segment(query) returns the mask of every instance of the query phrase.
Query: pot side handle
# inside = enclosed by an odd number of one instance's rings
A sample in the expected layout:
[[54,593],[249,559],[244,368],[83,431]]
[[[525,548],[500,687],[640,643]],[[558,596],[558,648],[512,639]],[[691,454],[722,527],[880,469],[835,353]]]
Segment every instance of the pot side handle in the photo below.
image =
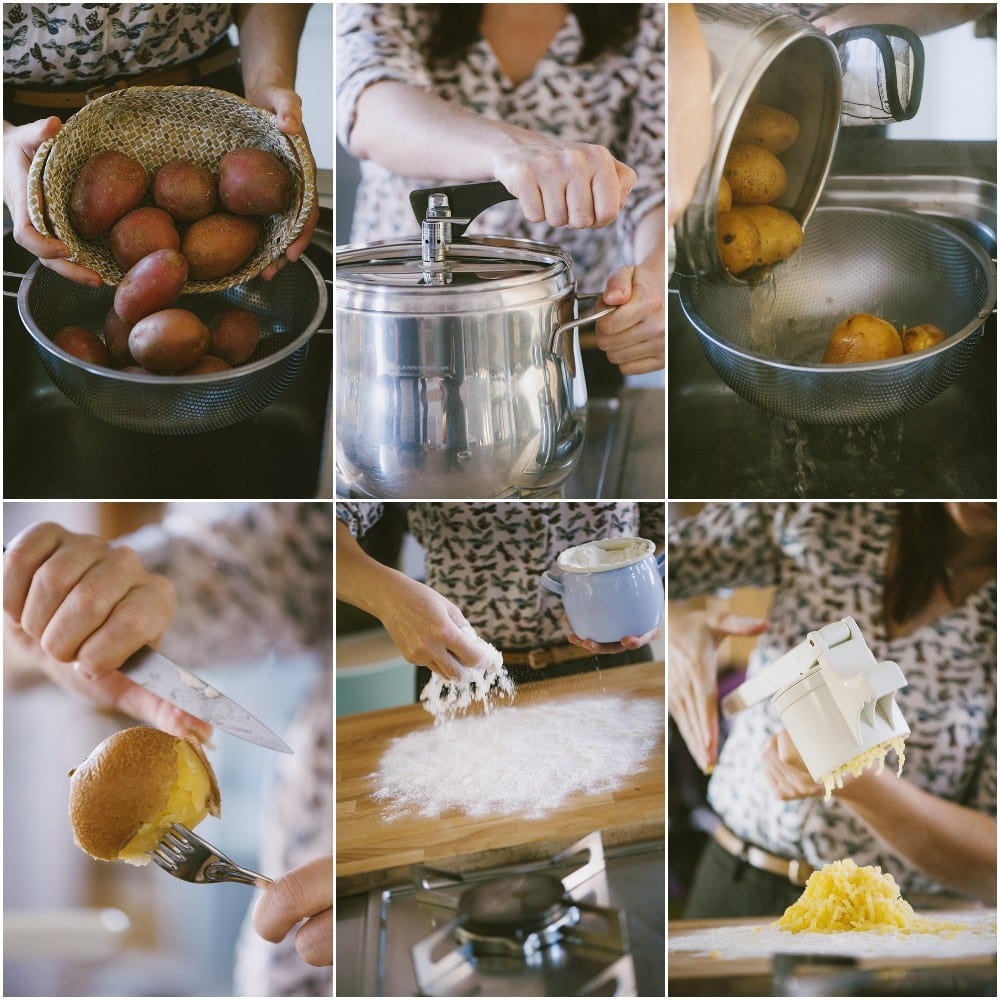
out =
[[[551,353],[558,353],[559,340],[563,334],[576,328],[588,325],[614,312],[618,306],[606,306],[587,315],[581,316],[562,324],[555,329],[551,337],[549,348]],[[602,293],[583,293],[577,297],[577,304],[587,299],[599,300]]]
[[563,586],[561,581],[554,576],[548,570],[542,574],[540,581],[543,587],[553,593],[563,597]]

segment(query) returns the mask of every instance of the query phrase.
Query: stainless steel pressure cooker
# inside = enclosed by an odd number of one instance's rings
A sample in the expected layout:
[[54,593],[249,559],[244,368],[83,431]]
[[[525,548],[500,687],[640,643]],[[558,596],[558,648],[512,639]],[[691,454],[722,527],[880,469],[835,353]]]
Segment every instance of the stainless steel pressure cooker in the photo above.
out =
[[581,317],[569,255],[557,247],[522,240],[462,237],[468,223],[487,206],[512,197],[500,184],[494,183],[431,188],[413,193],[410,199],[421,225],[421,239],[385,241],[337,250],[337,362],[336,425],[338,478],[354,494],[378,498],[501,498],[552,496],[577,463],[586,437],[587,399],[577,328],[613,311],[611,306]]

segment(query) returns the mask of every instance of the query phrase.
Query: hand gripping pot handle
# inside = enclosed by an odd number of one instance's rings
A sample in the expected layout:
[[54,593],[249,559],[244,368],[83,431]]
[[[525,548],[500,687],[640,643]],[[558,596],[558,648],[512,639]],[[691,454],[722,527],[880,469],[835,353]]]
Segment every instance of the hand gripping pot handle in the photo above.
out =
[[[577,328],[588,325],[614,312],[619,307],[606,305],[602,308],[596,310],[588,315],[581,316],[560,325],[553,331],[549,346],[550,353],[558,354],[560,342],[562,335]],[[602,293],[581,293],[577,298],[577,304],[589,299],[597,301],[601,298]]]

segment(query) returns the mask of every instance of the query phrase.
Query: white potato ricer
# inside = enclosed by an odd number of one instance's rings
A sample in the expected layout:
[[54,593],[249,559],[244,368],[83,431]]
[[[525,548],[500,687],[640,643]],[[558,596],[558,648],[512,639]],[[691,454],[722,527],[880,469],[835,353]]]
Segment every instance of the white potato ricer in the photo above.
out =
[[854,618],[847,617],[808,634],[807,639],[723,698],[722,711],[727,717],[769,698],[814,780],[819,781],[856,757],[889,740],[908,736],[910,731],[895,700],[896,692],[907,684],[900,668],[892,661],[876,662]]

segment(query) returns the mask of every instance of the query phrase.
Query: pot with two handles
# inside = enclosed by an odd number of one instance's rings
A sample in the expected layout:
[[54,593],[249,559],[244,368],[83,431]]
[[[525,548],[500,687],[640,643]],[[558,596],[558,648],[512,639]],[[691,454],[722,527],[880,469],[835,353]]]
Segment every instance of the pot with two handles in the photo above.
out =
[[421,240],[384,241],[337,250],[337,364],[336,423],[338,480],[353,494],[378,498],[510,498],[552,496],[581,456],[586,434],[587,396],[577,329],[613,311],[609,306],[582,317],[569,255],[557,247],[521,240],[461,237],[470,221],[487,206],[512,197],[501,185],[492,182],[421,190],[411,193],[411,203],[422,226]]

